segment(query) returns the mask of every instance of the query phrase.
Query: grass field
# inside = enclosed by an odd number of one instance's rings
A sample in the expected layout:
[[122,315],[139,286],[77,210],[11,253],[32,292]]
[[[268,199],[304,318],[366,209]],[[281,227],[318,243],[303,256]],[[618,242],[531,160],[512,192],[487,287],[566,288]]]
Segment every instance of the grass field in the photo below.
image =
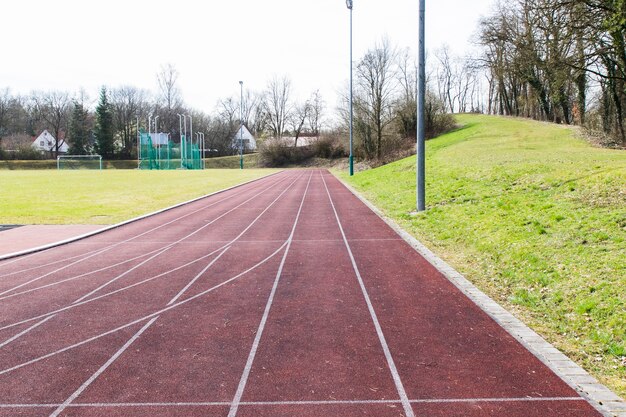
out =
[[408,214],[415,208],[415,157],[348,177],[343,173],[339,174],[391,217],[487,293],[523,320],[569,356],[622,396],[626,396],[626,151],[598,149],[576,137],[575,131],[565,127],[517,119],[462,114],[457,121],[464,127],[427,143],[427,212],[416,216]]
[[113,170],[48,171],[40,170],[14,171],[0,171],[0,224],[112,224],[147,213],[275,172],[271,170],[216,170],[201,171],[159,171]]

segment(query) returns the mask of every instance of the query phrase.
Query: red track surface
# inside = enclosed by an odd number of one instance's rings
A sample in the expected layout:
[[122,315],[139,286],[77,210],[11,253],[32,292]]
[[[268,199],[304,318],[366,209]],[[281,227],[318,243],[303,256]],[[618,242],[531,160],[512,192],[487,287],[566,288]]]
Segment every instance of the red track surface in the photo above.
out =
[[327,172],[292,170],[87,239],[32,255],[0,262],[0,416],[242,416],[447,416],[554,416],[569,417],[600,416],[594,409],[468,299]]

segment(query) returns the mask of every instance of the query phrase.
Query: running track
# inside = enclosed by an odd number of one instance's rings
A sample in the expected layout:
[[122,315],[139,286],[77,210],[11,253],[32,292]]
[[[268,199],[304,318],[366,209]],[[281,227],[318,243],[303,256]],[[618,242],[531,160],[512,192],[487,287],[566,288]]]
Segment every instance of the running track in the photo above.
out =
[[228,417],[361,416],[459,416],[567,417],[600,416],[598,412],[468,299],[329,173],[324,171],[288,171],[68,245],[0,262],[0,416],[48,416],[167,417],[220,416]]

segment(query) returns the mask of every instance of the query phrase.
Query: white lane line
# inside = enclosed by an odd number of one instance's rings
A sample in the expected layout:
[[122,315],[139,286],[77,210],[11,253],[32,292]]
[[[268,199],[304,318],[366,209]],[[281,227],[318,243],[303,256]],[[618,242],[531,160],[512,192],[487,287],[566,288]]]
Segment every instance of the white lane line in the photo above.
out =
[[[79,303],[100,291],[123,277],[132,271],[140,267],[171,249],[173,247],[177,244],[199,233],[213,224],[246,204],[274,186],[271,186],[266,189],[260,191],[241,203],[234,207],[183,237],[172,243],[165,246],[162,251],[152,256],[130,270],[116,277],[101,285],[92,291],[76,300],[74,303]],[[297,181],[298,177],[289,185],[291,186]],[[286,190],[281,193],[277,199],[284,194]],[[237,240],[241,235],[241,234],[233,240]],[[226,245],[225,245],[217,250],[223,249]],[[245,230],[248,230],[250,226]]]
[[199,273],[195,277],[175,296],[171,299],[167,306],[171,305],[178,301],[178,300],[202,275],[222,257],[232,246],[228,246],[215,258]]
[[113,283],[143,266],[169,250],[172,247],[170,246],[152,255],[138,264],[134,266],[113,278],[107,282],[101,285],[95,289],[75,300],[72,304],[80,303],[101,290]]
[[158,318],[158,315],[147,323],[130,339],[104,364],[86,381],[71,395],[67,398],[65,402],[58,407],[55,411],[50,414],[50,417],[58,417],[65,409],[70,404],[81,394],[88,388],[90,384],[94,381],[116,360],[123,354],[126,349],[144,333]]
[[[60,406],[49,416],[51,417],[56,417],[68,406],[99,376],[136,340],[160,317],[156,316],[145,325],[119,350],[95,373],[76,391]],[[169,306],[173,304],[213,265],[230,249],[231,246],[227,247],[187,284],[167,305]]]
[[345,246],[347,250],[356,276],[363,295],[365,299],[368,309],[385,356],[405,413],[406,417],[415,417],[405,389],[392,356],[381,326],[356,262],[349,243],[346,236],[331,195],[325,180],[323,173],[319,172],[335,215],[336,220],[344,241]]
[[55,316],[49,316],[47,317],[28,328],[5,341],[1,343],[0,344],[0,349],[4,347],[14,341],[38,327],[54,317]]
[[254,270],[267,262],[279,253],[286,246],[287,241],[277,249],[277,250],[261,261],[248,269],[223,282],[202,292],[145,316],[113,329],[77,343],[28,361],[0,371],[0,376],[24,367],[41,361],[84,345],[137,324],[141,323],[145,321],[181,306],[212,292],[232,282]]
[[[76,262],[78,263],[93,256],[104,252],[137,239],[185,218],[207,209],[223,202],[231,199],[239,195],[237,192],[231,195],[193,211],[185,214],[167,222],[134,236],[119,242],[114,243],[109,246],[79,255],[52,262],[42,266],[37,266],[3,275],[0,275],[1,278],[52,265],[83,256],[87,256],[87,257]],[[1,265],[5,265],[46,252],[55,248],[51,248],[43,251],[30,254],[23,257],[19,257],[14,260]],[[274,182],[268,187],[263,190],[264,191],[271,188],[284,181],[288,176],[284,176]],[[50,273],[54,273],[73,265],[74,264],[66,266]],[[38,280],[50,274],[45,275],[34,280]]]
[[98,269],[94,270],[75,276],[64,279],[48,284],[26,290],[19,292],[12,293],[6,296],[0,297],[0,301],[22,295],[48,288],[62,284],[66,282],[73,281],[79,279],[98,273],[103,272],[134,261],[143,258],[161,250],[162,249],[157,249],[152,251],[144,253],[140,255],[133,258],[128,259],[121,262]]
[[253,363],[269,314],[280,279],[293,238],[298,223],[313,174],[311,173],[301,201],[300,206],[287,242],[286,248],[278,269],[271,292],[269,297],[251,349],[242,375],[236,392],[231,404],[228,417],[235,417],[237,413]]
[[[81,254],[40,265],[4,274],[0,274],[0,278],[2,278],[23,273],[28,272],[32,270],[39,269],[68,261],[74,259],[89,255],[96,250],[92,250]],[[34,256],[40,254],[50,251],[52,248],[19,257],[5,263],[0,263],[0,267],[3,267],[9,264],[17,262]],[[106,245],[111,245],[115,244],[115,242],[102,242]]]
[[[425,399],[409,400],[413,404],[488,403],[543,402],[575,402],[586,401],[581,397],[514,397],[512,398],[455,398],[433,399]],[[206,407],[227,406],[231,404],[230,402],[147,402],[143,403],[72,403],[67,405],[68,408],[115,408],[126,407],[130,408],[149,407]],[[240,402],[240,406],[301,406],[336,405],[401,404],[400,400],[311,400],[307,401],[266,401]],[[25,408],[50,408],[59,406],[62,404],[0,404],[0,409],[5,408],[12,408],[16,409]]]

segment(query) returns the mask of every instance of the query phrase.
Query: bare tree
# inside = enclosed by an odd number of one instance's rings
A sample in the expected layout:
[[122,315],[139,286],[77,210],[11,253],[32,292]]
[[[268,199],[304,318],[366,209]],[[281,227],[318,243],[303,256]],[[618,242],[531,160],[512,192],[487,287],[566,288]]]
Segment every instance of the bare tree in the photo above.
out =
[[309,101],[305,101],[305,102],[294,106],[289,118],[290,127],[294,136],[294,147],[297,147],[298,140],[302,132],[304,126],[311,112],[311,105]]
[[137,135],[137,119],[142,120],[148,116],[150,105],[148,101],[148,93],[144,90],[139,89],[131,86],[122,86],[111,91],[110,95],[114,118],[114,122],[118,136],[120,136],[123,147],[121,152],[123,157],[127,158],[131,157],[136,145]]
[[316,136],[319,136],[322,125],[324,112],[325,108],[325,103],[323,99],[319,90],[315,90],[309,100],[310,110],[308,114],[308,126],[311,133]]
[[55,139],[55,143],[51,152],[54,157],[58,156],[59,150],[65,142],[64,136],[67,129],[70,114],[71,100],[67,92],[52,91],[50,92],[37,92],[33,93],[31,98],[37,115],[44,123],[47,128],[51,131]]
[[365,131],[371,131],[374,135],[374,146],[365,149],[375,149],[376,158],[380,158],[382,154],[383,137],[385,128],[393,121],[394,117],[393,107],[397,85],[396,72],[396,62],[397,52],[396,48],[392,47],[386,38],[381,43],[369,50],[357,65],[356,73],[357,96],[355,103],[356,111],[364,115],[364,120],[369,126]]
[[267,124],[273,135],[278,138],[281,138],[283,134],[292,109],[290,101],[291,89],[291,80],[286,76],[280,77],[275,76],[268,82],[264,98],[263,105],[267,118]]
[[157,102],[157,111],[160,117],[159,123],[169,132],[178,132],[179,123],[177,113],[184,113],[182,96],[178,84],[179,73],[171,63],[163,66],[157,76],[159,91]]

